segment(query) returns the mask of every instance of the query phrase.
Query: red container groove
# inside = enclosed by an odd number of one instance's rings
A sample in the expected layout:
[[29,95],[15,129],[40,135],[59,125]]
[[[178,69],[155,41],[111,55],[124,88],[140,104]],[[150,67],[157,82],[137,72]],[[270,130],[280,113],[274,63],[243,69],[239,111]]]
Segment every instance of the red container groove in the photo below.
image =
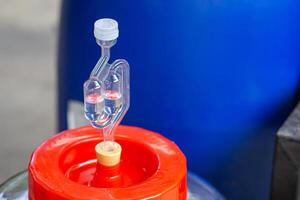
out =
[[185,157],[175,143],[156,133],[141,128],[126,126],[121,126],[117,128],[115,135],[115,139],[122,147],[121,161],[119,165],[110,169],[106,169],[97,163],[94,146],[102,140],[102,131],[89,126],[81,128],[65,131],[48,139],[37,148],[32,155],[29,165],[29,200],[104,200],[108,199],[137,200],[145,199],[158,200],[186,200],[187,196],[186,174],[187,174]]

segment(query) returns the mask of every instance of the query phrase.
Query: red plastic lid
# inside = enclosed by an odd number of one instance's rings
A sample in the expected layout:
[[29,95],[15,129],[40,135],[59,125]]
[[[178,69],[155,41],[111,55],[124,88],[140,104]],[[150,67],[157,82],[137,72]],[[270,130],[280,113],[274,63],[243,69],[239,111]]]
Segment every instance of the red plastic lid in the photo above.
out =
[[52,137],[39,146],[32,155],[29,165],[29,200],[65,200],[120,199],[136,199],[185,200],[187,192],[186,179],[186,160],[184,155],[180,150],[175,143],[156,133],[141,128],[125,126],[120,126],[116,131],[115,137],[117,142],[121,144],[123,151],[122,151],[120,167],[121,181],[118,187],[110,187],[102,188],[90,186],[90,182],[93,180],[97,165],[94,148],[95,145],[102,140],[102,131],[89,126],[81,128],[65,131]]

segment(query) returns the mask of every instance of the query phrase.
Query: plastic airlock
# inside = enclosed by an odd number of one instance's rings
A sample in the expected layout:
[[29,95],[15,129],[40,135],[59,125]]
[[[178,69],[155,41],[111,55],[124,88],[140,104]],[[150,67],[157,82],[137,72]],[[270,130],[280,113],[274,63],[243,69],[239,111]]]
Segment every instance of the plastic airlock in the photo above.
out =
[[130,103],[129,71],[129,66],[126,60],[120,59],[116,60],[111,64],[109,64],[110,52],[111,47],[116,44],[119,35],[118,24],[115,20],[106,18],[95,21],[94,27],[94,34],[97,44],[101,46],[101,56],[90,75],[89,79],[84,83],[84,103],[85,115],[93,127],[103,129],[103,133],[104,141],[113,141],[114,137],[113,133],[115,128],[120,122],[128,110]]

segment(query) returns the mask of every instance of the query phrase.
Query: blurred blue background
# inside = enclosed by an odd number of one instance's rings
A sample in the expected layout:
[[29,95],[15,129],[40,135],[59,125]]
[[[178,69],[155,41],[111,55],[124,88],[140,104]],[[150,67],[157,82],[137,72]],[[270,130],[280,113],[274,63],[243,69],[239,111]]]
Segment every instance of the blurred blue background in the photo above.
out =
[[160,0],[132,1],[110,0],[75,1],[63,0],[59,44],[59,130],[66,129],[66,109],[69,100],[82,100],[82,86],[100,55],[100,50],[93,37],[93,22],[99,18],[108,17],[118,20],[120,28],[120,37],[117,44],[112,50],[112,58],[126,58],[131,66],[131,108],[122,123],[143,127],[159,132],[176,142],[187,156],[189,169],[211,182],[229,199],[259,200],[269,198],[272,164],[276,131],[287,117],[297,101],[300,76],[300,22],[300,2],[295,0],[257,0],[253,1],[243,0],[192,0],[188,1],[174,0]]

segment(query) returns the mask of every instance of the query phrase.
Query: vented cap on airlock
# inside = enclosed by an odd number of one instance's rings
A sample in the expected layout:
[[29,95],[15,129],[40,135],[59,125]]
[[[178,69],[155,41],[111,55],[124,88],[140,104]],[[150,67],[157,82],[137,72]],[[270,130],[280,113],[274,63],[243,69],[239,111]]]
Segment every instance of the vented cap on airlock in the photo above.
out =
[[118,22],[112,19],[108,18],[98,19],[94,24],[94,35],[96,38],[96,39],[104,41],[109,41],[117,39],[119,35]]

